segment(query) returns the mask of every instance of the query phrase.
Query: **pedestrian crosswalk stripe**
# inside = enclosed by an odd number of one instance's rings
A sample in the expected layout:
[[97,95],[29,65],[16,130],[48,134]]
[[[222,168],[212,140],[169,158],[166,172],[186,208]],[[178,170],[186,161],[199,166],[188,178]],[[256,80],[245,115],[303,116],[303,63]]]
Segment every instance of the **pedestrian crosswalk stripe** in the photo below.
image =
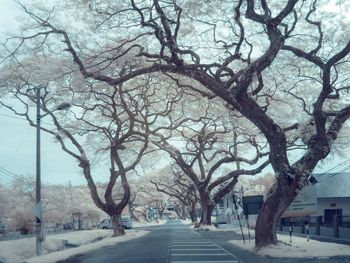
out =
[[197,251],[201,250],[208,251],[220,251],[220,249],[216,248],[173,248],[172,251],[193,251],[193,250]]
[[204,237],[198,233],[194,233],[192,230],[187,232],[179,233],[175,234],[169,244],[170,256],[170,263],[239,263],[239,260],[233,255],[209,239]]
[[182,253],[174,253],[170,255],[173,256],[226,256],[229,254],[223,253],[211,253],[213,254],[208,253],[202,254],[204,253],[194,253],[190,254]]
[[226,260],[228,261],[222,260],[224,261],[171,261],[171,263],[239,263],[239,261],[235,260]]
[[218,247],[212,244],[207,244],[209,245],[172,245],[172,247]]

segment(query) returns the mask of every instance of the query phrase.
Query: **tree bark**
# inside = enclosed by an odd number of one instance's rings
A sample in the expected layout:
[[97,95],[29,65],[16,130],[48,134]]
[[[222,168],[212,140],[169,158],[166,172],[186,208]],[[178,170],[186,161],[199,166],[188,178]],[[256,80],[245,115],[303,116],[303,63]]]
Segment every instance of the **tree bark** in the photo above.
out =
[[197,222],[197,218],[196,214],[194,210],[189,210],[189,215],[192,223],[196,223]]
[[213,206],[209,196],[204,197],[206,198],[201,198],[200,203],[201,201],[202,213],[200,223],[200,225],[210,225],[212,224],[211,219],[212,212],[214,208],[214,206]]
[[210,225],[212,224],[211,219],[212,212],[213,210],[213,206],[209,205],[204,205],[206,204],[202,205],[202,215],[200,223],[200,225]]
[[190,202],[190,206],[188,208],[188,212],[192,223],[197,223],[197,217],[195,208],[196,206],[196,202]]
[[296,196],[297,194],[297,185],[296,181],[291,181],[285,176],[281,175],[276,178],[276,181],[272,187],[267,195],[266,199],[261,209],[257,219],[255,231],[255,244],[257,249],[270,245],[274,245],[278,243],[276,232],[276,227],[279,220],[284,211],[288,208]]
[[185,204],[182,204],[181,207],[181,213],[182,211],[181,218],[183,220],[185,220],[187,215],[187,212]]
[[114,236],[121,236],[125,234],[124,228],[122,224],[121,215],[119,214],[113,214],[112,216],[111,214],[112,224],[113,226]]

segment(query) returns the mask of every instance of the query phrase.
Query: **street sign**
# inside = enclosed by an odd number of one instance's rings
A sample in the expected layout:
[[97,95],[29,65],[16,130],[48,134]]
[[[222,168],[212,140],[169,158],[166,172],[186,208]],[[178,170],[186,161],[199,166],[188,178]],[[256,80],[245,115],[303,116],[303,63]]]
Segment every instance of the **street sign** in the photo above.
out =
[[312,215],[317,214],[317,197],[316,186],[314,185],[306,185],[299,193],[294,200],[287,210],[286,210],[282,216],[283,217],[299,217],[308,216]]
[[41,202],[37,203],[36,203],[32,210],[35,216],[42,222],[43,220],[42,221],[43,211],[43,207]]
[[263,202],[263,195],[255,195],[251,196],[243,196],[242,198],[243,206],[243,210],[245,215],[258,214],[262,206]]
[[37,218],[39,218],[40,221],[44,221],[42,219],[43,210],[42,207],[42,203],[40,202],[38,202],[33,208],[32,210],[34,214]]

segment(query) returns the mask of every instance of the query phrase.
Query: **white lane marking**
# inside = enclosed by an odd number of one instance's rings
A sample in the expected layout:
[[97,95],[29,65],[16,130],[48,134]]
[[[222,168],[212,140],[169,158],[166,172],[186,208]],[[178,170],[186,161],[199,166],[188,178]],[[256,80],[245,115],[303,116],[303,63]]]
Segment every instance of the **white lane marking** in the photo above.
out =
[[170,255],[173,257],[174,256],[229,256],[225,253],[204,253],[206,254],[200,253],[201,254],[195,253],[190,254],[182,253],[175,253]]
[[188,245],[172,245],[172,247],[218,247],[214,244],[210,244],[206,245],[200,244],[202,245],[190,245],[186,244]]
[[204,245],[208,245],[213,243],[211,242],[172,242],[173,245],[176,245],[181,244],[179,245],[185,244],[183,245],[188,244],[193,244]]
[[171,261],[171,263],[240,263],[236,260],[226,260],[216,261],[212,261],[208,260],[210,261]]
[[[186,238],[189,233],[184,231],[184,235],[178,235],[174,236],[170,245],[170,251],[176,252],[175,254],[171,253],[171,257],[179,257],[169,262],[172,263],[240,263],[237,257],[236,257],[229,252],[212,241],[208,239],[195,232],[196,236],[191,235],[190,237]],[[223,259],[225,258],[214,260],[206,260],[201,257],[204,256],[217,256],[220,258],[224,256],[231,256],[233,259]],[[210,253],[212,251],[219,251],[224,253],[216,254],[197,254],[196,252],[200,252],[206,250]],[[189,256],[196,256],[200,260],[181,260],[181,257],[187,257]],[[190,251],[195,252],[191,254],[181,253],[181,251],[185,252]]]
[[206,251],[219,251],[222,249],[216,248],[174,248],[176,249],[172,249],[172,251],[191,251],[195,250],[197,251],[201,250]]
[[238,260],[238,258],[229,252],[225,249],[220,246],[214,242],[212,241],[213,244],[220,249],[229,255],[233,257],[233,258]]

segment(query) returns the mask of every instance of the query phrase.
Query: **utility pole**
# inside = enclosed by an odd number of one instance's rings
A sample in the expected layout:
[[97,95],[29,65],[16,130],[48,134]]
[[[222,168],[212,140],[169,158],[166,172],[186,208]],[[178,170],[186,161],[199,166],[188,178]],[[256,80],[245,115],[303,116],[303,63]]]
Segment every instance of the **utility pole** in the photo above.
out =
[[36,129],[36,204],[35,208],[36,220],[36,255],[42,255],[42,245],[44,236],[43,233],[43,215],[41,199],[41,163],[40,140],[40,122],[41,118],[40,109],[40,87],[36,87],[36,118],[37,122]]
[[73,215],[74,209],[73,202],[72,187],[71,180],[69,180],[70,195],[71,211],[71,218],[73,226],[74,224],[74,219]]
[[[48,113],[41,115],[40,108],[41,88],[46,88],[43,86],[39,86],[35,88],[36,100],[36,202],[34,210],[36,217],[36,255],[42,255],[42,249],[44,238],[44,224],[43,211],[41,199],[41,132],[41,118],[45,117]],[[71,104],[67,102],[63,102],[53,110],[65,110],[69,108]]]

